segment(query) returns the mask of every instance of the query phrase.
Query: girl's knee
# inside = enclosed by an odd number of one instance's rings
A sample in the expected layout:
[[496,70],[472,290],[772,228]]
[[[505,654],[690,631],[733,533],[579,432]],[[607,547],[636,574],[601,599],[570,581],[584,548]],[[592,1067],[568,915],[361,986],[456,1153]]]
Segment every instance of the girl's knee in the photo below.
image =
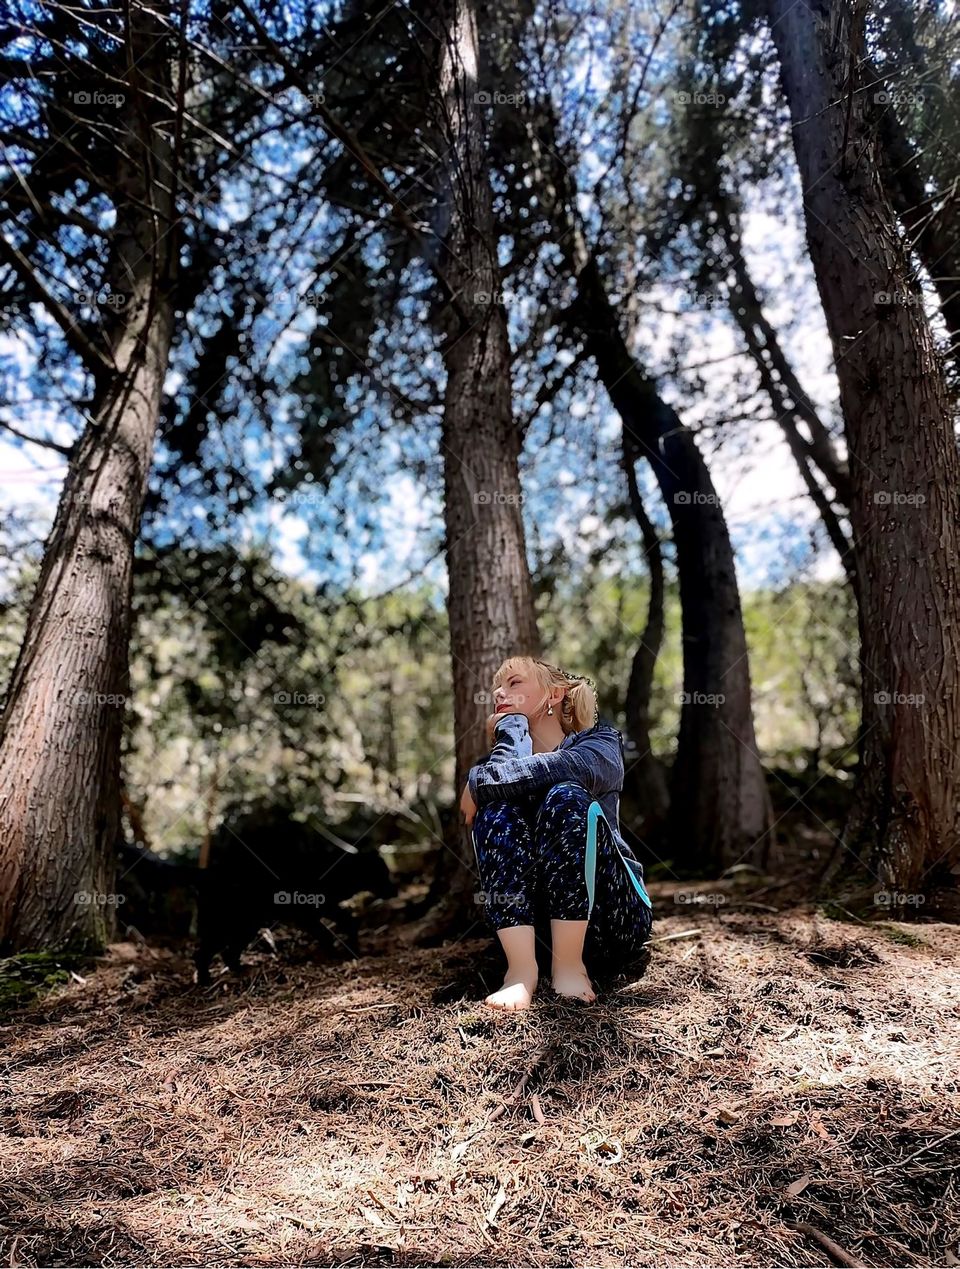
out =
[[517,807],[507,801],[494,801],[486,803],[477,809],[472,824],[473,832],[497,826],[507,826],[518,821],[522,818]]
[[593,799],[585,787],[577,781],[563,781],[554,785],[547,791],[542,804],[542,809],[547,810],[570,806],[587,807]]
[[554,855],[558,849],[564,854],[568,854],[568,847],[577,848],[584,840],[588,809],[592,799],[583,785],[573,781],[563,781],[552,786],[545,795],[537,814],[535,825],[535,838],[539,849]]

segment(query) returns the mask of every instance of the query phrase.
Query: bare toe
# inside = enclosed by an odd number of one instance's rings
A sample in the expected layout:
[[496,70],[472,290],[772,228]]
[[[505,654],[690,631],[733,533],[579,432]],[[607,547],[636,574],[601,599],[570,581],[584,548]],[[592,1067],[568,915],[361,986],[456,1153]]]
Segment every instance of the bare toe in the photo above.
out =
[[582,969],[555,970],[552,976],[553,989],[557,994],[567,998],[581,1000],[587,1003],[595,1001],[596,995],[586,971]]
[[518,1011],[525,1010],[530,1007],[536,982],[528,980],[513,982],[505,982],[501,988],[485,998],[484,1004],[491,1008],[506,1011]]

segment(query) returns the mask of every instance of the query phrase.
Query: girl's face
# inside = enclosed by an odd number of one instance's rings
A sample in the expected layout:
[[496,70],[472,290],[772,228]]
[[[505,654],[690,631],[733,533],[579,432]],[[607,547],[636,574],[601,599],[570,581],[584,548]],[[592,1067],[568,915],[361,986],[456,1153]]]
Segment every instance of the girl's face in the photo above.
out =
[[[532,666],[521,663],[506,669],[494,691],[495,714],[512,713],[521,713],[531,721],[541,716],[548,706],[544,699],[545,691],[537,678]],[[553,689],[550,693],[555,709],[562,696],[562,689]]]

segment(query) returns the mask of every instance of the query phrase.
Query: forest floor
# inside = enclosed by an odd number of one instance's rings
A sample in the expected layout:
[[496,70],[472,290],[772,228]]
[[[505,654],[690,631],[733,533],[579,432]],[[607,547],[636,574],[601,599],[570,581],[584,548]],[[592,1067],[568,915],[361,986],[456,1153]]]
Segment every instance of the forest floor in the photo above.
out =
[[394,928],[371,940],[371,954],[348,964],[248,953],[250,974],[198,989],[180,953],[119,943],[95,967],[7,1017],[1,1030],[0,1191],[4,1265],[776,1266],[960,1265],[960,927],[945,924],[853,923],[798,904],[777,912],[735,904],[681,907],[662,900],[645,970],[609,983],[591,1007],[562,1003],[544,987],[527,1015],[493,1015],[477,1003],[498,981],[499,962],[487,937],[416,949]]

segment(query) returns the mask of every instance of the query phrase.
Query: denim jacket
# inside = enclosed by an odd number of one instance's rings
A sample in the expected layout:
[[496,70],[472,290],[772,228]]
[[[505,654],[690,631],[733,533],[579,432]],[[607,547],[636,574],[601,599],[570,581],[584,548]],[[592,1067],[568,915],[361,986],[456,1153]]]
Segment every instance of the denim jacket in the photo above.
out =
[[566,735],[555,751],[534,754],[527,717],[518,713],[507,713],[496,721],[493,748],[487,756],[470,769],[467,785],[478,808],[494,801],[511,801],[546,792],[555,783],[573,780],[583,785],[600,806],[609,825],[616,835],[620,854],[636,862],[636,871],[642,879],[643,869],[622,837],[619,820],[619,805],[624,776],[623,737],[617,729],[602,720],[590,728]]

